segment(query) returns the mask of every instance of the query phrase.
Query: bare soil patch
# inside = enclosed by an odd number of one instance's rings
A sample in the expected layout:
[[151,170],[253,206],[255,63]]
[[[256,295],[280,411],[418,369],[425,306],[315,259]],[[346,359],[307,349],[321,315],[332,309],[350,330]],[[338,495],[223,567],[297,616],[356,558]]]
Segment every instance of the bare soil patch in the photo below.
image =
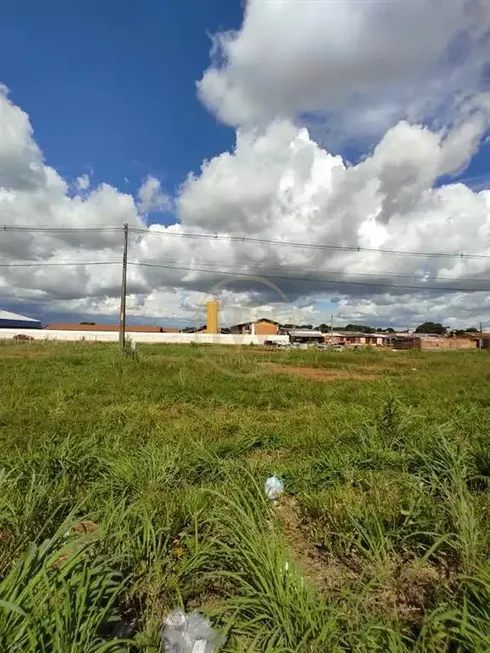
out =
[[393,559],[387,562],[385,571],[387,578],[378,587],[374,587],[372,593],[366,597],[367,601],[372,603],[382,614],[388,612],[402,620],[415,623],[421,621],[427,605],[431,605],[434,599],[436,588],[441,586],[445,579],[441,570],[416,560],[410,562]]
[[252,463],[263,464],[273,464],[278,462],[286,458],[290,454],[290,450],[284,447],[272,450],[262,449],[256,449],[249,452],[246,459]]
[[293,556],[305,578],[309,582],[321,591],[337,590],[356,580],[355,574],[338,561],[323,553],[320,547],[316,546],[304,531],[301,525],[300,511],[296,498],[285,496],[280,501],[275,508],[275,513],[279,517],[285,537],[291,549]]
[[[331,556],[313,542],[302,524],[300,508],[295,497],[283,496],[273,510],[278,518],[291,553],[306,581],[323,593],[335,592],[353,586],[361,580],[362,568],[354,569],[337,558]],[[383,613],[389,612],[397,617],[410,622],[418,622],[423,616],[425,605],[433,600],[435,587],[443,581],[442,571],[425,563],[394,560],[387,563],[386,578],[365,597]],[[369,570],[365,568],[364,573]]]
[[381,376],[374,374],[361,374],[357,372],[344,370],[316,368],[299,366],[291,366],[272,363],[264,363],[265,367],[270,371],[274,373],[288,373],[303,378],[328,382],[338,380],[361,380],[366,381],[379,379]]

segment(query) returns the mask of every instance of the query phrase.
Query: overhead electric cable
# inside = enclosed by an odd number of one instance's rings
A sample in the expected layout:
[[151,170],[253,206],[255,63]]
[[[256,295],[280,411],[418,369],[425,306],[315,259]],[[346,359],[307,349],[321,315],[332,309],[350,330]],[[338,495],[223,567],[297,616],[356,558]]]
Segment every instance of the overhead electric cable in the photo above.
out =
[[[357,286],[361,286],[373,288],[404,289],[429,291],[428,290],[451,292],[467,292],[488,291],[488,283],[485,287],[479,288],[475,288],[436,286],[431,286],[422,284],[418,285],[379,283],[374,283],[334,279],[301,277],[291,277],[279,275],[268,275],[267,279],[275,279],[289,281],[319,283],[338,285]],[[202,272],[212,274],[227,275],[239,278],[249,278],[252,280],[256,280],[261,276],[256,274],[226,271],[225,270],[198,268],[194,267],[174,266],[134,261],[128,261],[128,265],[153,268],[194,272]]]
[[431,258],[454,258],[477,259],[490,259],[490,255],[480,254],[467,254],[463,252],[428,252],[365,247],[353,245],[321,244],[259,238],[222,234],[203,234],[184,232],[179,233],[167,231],[161,231],[149,229],[130,229],[130,233],[138,233],[148,235],[158,235],[168,237],[175,237],[193,239],[218,240],[289,247],[322,250],[371,253]]

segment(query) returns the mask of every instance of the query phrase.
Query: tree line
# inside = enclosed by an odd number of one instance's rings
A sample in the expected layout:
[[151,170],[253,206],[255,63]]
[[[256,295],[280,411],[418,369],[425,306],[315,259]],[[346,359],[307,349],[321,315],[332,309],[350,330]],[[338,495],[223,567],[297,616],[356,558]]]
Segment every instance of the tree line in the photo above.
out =
[[[480,331],[475,327],[471,327],[464,329],[452,330],[440,323],[428,321],[419,325],[413,330],[415,333],[440,335],[451,334],[458,336],[463,336]],[[396,333],[392,327],[384,328],[374,327],[366,325],[354,324],[348,324],[342,327],[334,326],[333,331],[339,330],[344,331],[353,331],[367,334],[384,333]],[[329,333],[332,329],[331,325],[323,323],[315,328],[324,333]],[[312,325],[304,325],[299,328],[312,328]]]

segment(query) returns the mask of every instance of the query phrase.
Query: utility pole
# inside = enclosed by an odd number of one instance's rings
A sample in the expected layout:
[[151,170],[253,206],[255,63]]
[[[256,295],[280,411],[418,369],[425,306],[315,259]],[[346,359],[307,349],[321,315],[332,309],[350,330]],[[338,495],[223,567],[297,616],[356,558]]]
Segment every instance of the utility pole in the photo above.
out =
[[119,331],[119,341],[120,351],[124,352],[125,342],[126,318],[126,302],[127,280],[127,263],[128,241],[128,223],[124,223],[124,245],[123,249],[122,272],[121,295]]
[[331,314],[331,319],[330,332],[332,338],[333,336],[333,328],[334,316],[335,315]]

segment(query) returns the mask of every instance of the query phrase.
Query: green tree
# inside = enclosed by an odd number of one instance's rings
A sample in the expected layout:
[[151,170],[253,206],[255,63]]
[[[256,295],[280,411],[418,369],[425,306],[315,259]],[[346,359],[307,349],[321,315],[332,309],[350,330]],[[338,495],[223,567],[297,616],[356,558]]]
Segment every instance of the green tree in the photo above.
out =
[[350,324],[349,324],[344,327],[344,330],[349,331],[355,331],[370,334],[375,332],[375,329],[372,327],[364,325]]
[[442,335],[446,333],[446,329],[443,325],[439,323],[429,322],[425,322],[420,325],[415,329],[415,333],[436,334]]

